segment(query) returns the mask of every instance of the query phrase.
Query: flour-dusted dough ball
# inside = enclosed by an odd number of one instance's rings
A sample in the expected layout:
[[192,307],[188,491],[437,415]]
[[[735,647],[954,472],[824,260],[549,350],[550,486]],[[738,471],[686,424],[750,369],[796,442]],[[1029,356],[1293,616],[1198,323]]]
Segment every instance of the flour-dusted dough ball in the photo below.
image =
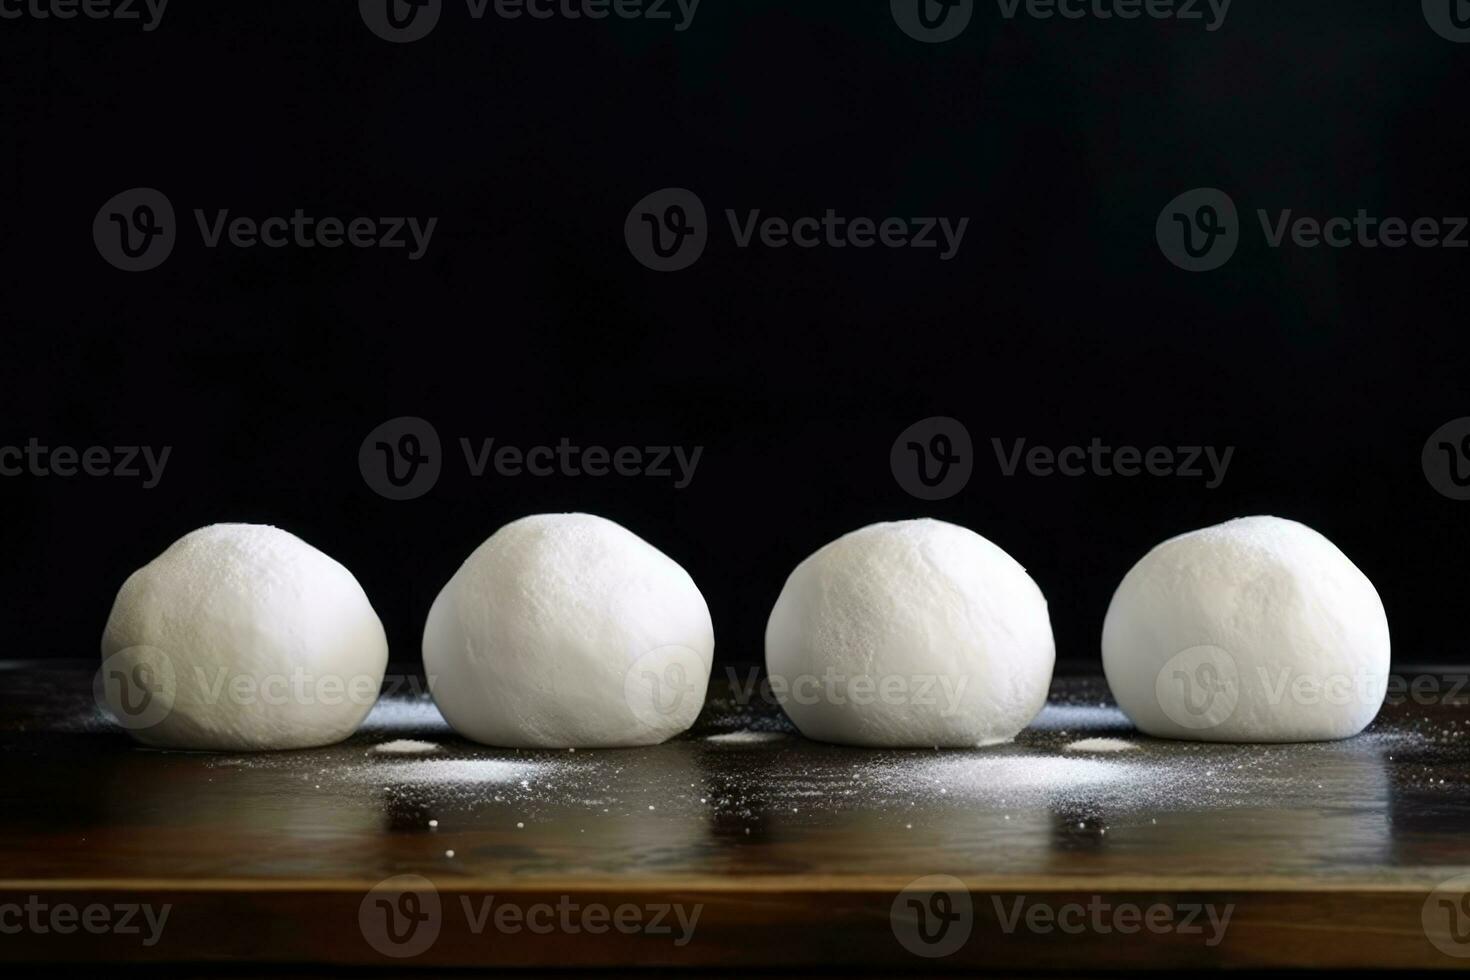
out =
[[561,748],[640,746],[660,743],[689,728],[702,708],[713,662],[714,632],[706,602],[689,574],[671,559],[617,523],[588,514],[556,514],[525,517],[501,528],[469,557],[436,598],[423,633],[424,657],[432,694],[449,724],[464,737],[495,746]]
[[766,632],[766,661],[773,692],[805,736],[824,741],[872,747],[971,747],[1011,739],[1035,717],[1045,703],[1055,659],[1054,642],[1044,595],[1020,565],[1000,548],[966,528],[934,520],[915,520],[866,526],[827,545],[801,563],[790,576],[771,613]]
[[387,641],[381,624],[356,578],[338,562],[284,530],[262,525],[218,524],[189,533],[125,581],[116,599],[102,638],[103,666],[97,677],[97,691],[119,722],[141,741],[153,746],[203,750],[278,750],[327,745],[351,736],[377,699],[387,662]]
[[1372,583],[1330,540],[1303,524],[1274,517],[1248,517],[1179,536],[1152,549],[1123,579],[1107,612],[1102,639],[1105,674],[1120,706],[1143,732],[1161,737],[1226,742],[1281,742],[1338,739],[1356,735],[1374,719],[1386,692],[1390,660],[1390,636],[1384,608]]

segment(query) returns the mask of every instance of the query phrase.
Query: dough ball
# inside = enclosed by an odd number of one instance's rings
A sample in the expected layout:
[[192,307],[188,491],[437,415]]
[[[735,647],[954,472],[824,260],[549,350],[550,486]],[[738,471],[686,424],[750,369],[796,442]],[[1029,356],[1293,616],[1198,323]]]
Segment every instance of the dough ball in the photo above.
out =
[[1337,547],[1319,533],[1299,523],[1274,517],[1249,517],[1179,536],[1156,547],[1134,566],[1117,589],[1105,619],[1102,642],[1105,672],[1119,705],[1143,732],[1161,737],[1228,742],[1281,742],[1338,739],[1356,735],[1374,719],[1387,689],[1391,642],[1384,608],[1372,583]]
[[824,741],[874,747],[970,747],[1011,739],[1035,717],[1045,702],[1056,656],[1046,600],[1022,567],[1003,550],[970,530],[936,520],[914,520],[868,526],[830,543],[796,567],[773,608],[766,631],[766,662],[774,694],[805,736]]
[[556,748],[640,746],[660,743],[689,728],[702,708],[713,661],[714,638],[710,615],[702,594],[684,568],[629,531],[611,521],[584,513],[530,516],[502,527],[468,558],[435,599],[424,630],[424,657],[432,694],[449,724],[465,738],[495,746]]
[[115,601],[102,638],[103,667],[97,678],[98,696],[139,741],[159,747],[232,751],[306,748],[336,743],[354,732],[377,699],[387,662],[387,641],[381,624],[355,577],[339,563],[286,531],[263,525],[219,524],[191,532],[126,580]]

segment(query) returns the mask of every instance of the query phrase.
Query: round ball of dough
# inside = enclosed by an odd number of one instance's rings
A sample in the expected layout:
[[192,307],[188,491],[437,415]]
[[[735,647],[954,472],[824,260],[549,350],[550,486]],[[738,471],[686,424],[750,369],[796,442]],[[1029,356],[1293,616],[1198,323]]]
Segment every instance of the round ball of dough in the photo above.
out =
[[433,697],[450,725],[465,738],[495,746],[557,748],[641,746],[660,743],[689,728],[702,708],[713,661],[714,638],[710,615],[702,594],[684,568],[620,525],[586,513],[529,516],[500,528],[465,561],[434,601],[424,630],[424,658]]
[[354,732],[377,699],[387,662],[387,641],[381,624],[356,578],[339,563],[286,531],[263,525],[218,524],[189,533],[125,581],[115,601],[102,638],[103,665],[97,676],[96,691],[118,721],[142,742],[154,746],[202,750],[269,750],[313,747],[336,743]]
[[1045,702],[1056,656],[1045,598],[1023,568],[1003,550],[966,528],[934,520],[913,520],[867,526],[828,544],[800,564],[790,576],[771,613],[766,632],[766,661],[773,692],[802,733],[817,740],[871,747],[971,747],[1011,739],[1035,717]]
[[1228,742],[1281,742],[1338,739],[1356,735],[1374,719],[1386,692],[1390,658],[1390,637],[1384,608],[1372,583],[1333,543],[1304,524],[1273,517],[1249,517],[1186,534],[1158,545],[1134,566],[1118,587],[1105,619],[1102,642],[1105,673],[1119,705],[1142,731],[1159,737]]

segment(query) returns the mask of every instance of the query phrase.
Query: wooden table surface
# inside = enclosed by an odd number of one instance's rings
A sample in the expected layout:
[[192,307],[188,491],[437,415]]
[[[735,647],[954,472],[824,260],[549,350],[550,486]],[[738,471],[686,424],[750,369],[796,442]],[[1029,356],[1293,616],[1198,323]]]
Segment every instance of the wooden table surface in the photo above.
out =
[[[249,755],[162,752],[138,747],[95,707],[90,665],[5,662],[0,676],[0,962],[49,960],[312,964],[381,967],[669,966],[997,971],[1201,966],[1458,968],[1470,960],[1470,691],[1455,672],[1424,676],[1417,694],[1387,705],[1368,733],[1346,742],[1274,746],[1183,744],[1140,737],[1115,708],[1100,678],[1058,678],[1047,711],[1014,744],[972,751],[866,751],[807,742],[760,696],[743,701],[723,676],[697,726],[683,738],[653,749],[564,752],[490,750],[456,738],[412,679],[382,699],[356,737],[330,749]],[[430,751],[382,752],[400,739],[434,743]]]

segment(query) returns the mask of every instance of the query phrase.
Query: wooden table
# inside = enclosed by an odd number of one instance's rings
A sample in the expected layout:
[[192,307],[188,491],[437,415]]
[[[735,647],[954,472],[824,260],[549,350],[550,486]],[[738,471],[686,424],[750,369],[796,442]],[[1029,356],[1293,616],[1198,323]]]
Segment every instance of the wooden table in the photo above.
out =
[[[1133,732],[1096,677],[1059,678],[1047,711],[1014,745],[963,752],[878,752],[821,745],[799,738],[774,706],[722,678],[697,727],[682,739],[651,749],[589,752],[499,751],[464,743],[449,731],[413,677],[381,701],[358,736],[331,749],[256,755],[173,753],[138,748],[95,708],[89,664],[0,663],[0,962],[44,960],[422,967],[647,966],[1026,971],[1166,967],[1462,967],[1470,958],[1470,692],[1459,673],[1424,674],[1417,692],[1388,706],[1366,734],[1348,742],[1282,746],[1211,745],[1150,740]],[[435,743],[431,752],[384,753],[377,747],[406,738]]]

